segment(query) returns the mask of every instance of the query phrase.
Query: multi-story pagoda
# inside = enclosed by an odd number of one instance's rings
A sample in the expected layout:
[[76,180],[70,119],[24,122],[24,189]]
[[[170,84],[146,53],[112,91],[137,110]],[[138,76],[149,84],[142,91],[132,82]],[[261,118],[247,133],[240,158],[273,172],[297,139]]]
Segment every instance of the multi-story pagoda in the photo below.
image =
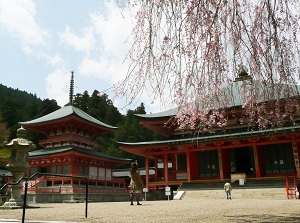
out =
[[[116,130],[117,128],[104,123],[94,118],[76,107],[72,106],[72,101],[70,96],[70,105],[63,107],[58,110],[39,118],[29,121],[20,123],[25,129],[43,134],[47,137],[38,144],[44,148],[30,152],[28,160],[30,167],[28,174],[29,177],[36,173],[62,174],[68,176],[59,176],[43,175],[29,184],[29,192],[34,193],[47,193],[51,192],[58,193],[81,193],[85,187],[86,181],[84,178],[74,178],[69,176],[81,176],[88,179],[90,189],[95,193],[126,193],[125,184],[124,179],[114,179],[112,173],[112,169],[119,165],[129,163],[130,160],[116,157],[96,151],[95,149],[97,145],[93,140],[94,136],[110,133]],[[73,74],[71,84],[73,80]]]

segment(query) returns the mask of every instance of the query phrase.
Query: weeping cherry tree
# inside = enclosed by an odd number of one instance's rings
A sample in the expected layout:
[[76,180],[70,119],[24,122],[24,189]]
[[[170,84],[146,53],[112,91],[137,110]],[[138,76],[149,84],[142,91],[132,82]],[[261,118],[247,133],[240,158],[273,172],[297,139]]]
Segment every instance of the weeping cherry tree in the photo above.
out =
[[[129,97],[131,102],[135,100],[144,92],[148,92],[152,100],[170,101],[179,108],[176,119],[180,128],[189,128],[199,131],[210,131],[213,126],[226,127],[229,119],[236,118],[240,124],[246,120],[248,126],[257,126],[261,129],[281,126],[288,122],[294,124],[299,110],[299,90],[296,85],[299,81],[300,69],[300,52],[299,48],[300,24],[300,0],[294,0],[155,0],[129,0],[128,6],[135,10],[135,25],[132,31],[133,43],[127,57],[131,62],[126,78],[121,82],[115,85],[116,95]],[[238,115],[235,111],[237,104],[242,111]]]

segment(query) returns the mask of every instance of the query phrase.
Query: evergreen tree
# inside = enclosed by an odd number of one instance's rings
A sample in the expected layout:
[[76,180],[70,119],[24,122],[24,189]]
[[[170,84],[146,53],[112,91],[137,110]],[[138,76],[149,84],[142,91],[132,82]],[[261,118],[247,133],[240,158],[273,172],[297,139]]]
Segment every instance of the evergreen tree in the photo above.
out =
[[73,102],[73,106],[74,106],[80,109],[85,112],[87,112],[88,108],[88,104],[90,96],[89,97],[88,91],[84,91],[83,94],[76,94]]
[[38,117],[41,117],[55,111],[59,109],[61,107],[57,104],[56,100],[44,99],[46,100],[43,100],[40,107],[39,108]]
[[6,97],[2,106],[1,111],[4,120],[5,118],[7,125],[9,128],[14,126],[17,123],[18,119],[16,105],[12,98],[8,96],[7,99]]

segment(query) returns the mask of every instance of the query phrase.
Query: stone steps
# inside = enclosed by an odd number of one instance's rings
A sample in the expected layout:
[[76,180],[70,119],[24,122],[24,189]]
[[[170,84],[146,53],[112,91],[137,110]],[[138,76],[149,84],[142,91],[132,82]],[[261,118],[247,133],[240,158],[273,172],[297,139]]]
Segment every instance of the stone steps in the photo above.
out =
[[[270,188],[260,189],[262,188],[256,189],[234,189],[233,187],[232,194],[232,198],[243,199],[289,199],[287,198],[286,189],[284,188]],[[185,192],[182,198],[183,199],[204,199],[202,198],[215,199],[226,198],[226,194],[223,190],[219,190],[213,189],[215,190],[189,190]],[[294,197],[290,197],[290,199],[295,199]]]
[[[243,184],[245,185],[239,185],[239,182],[231,183],[232,187],[236,189],[240,189],[265,188],[285,188],[285,183],[286,185],[285,179],[273,180],[250,180],[246,179],[248,180]],[[225,182],[226,181],[222,182],[218,181],[220,182],[208,182],[210,183],[202,182],[197,182],[185,183],[178,189],[181,190],[186,190],[184,191],[193,190],[205,190],[209,189],[214,190],[214,189],[218,190],[223,188]]]

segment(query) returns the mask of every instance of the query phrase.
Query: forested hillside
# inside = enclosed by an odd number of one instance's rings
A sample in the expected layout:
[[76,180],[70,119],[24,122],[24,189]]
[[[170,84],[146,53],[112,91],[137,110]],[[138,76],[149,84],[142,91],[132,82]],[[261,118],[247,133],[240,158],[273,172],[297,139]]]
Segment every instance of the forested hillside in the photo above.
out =
[[[142,164],[144,163],[144,159],[125,152],[119,149],[116,143],[117,141],[132,142],[156,140],[162,137],[147,129],[138,123],[138,118],[133,114],[146,114],[145,108],[143,103],[134,110],[128,110],[126,115],[122,115],[113,104],[106,94],[100,95],[96,89],[90,96],[87,90],[80,94],[76,94],[74,97],[73,105],[99,120],[107,124],[118,127],[117,131],[113,133],[97,137],[96,140],[99,144],[98,151],[120,157],[136,159]],[[0,148],[3,147],[3,142],[8,141],[16,137],[16,132],[19,127],[18,121],[28,121],[48,114],[60,108],[55,100],[50,100],[48,99],[42,100],[35,95],[17,89],[13,89],[0,84]],[[35,143],[39,149],[38,142],[39,140],[45,138],[44,135],[28,132],[27,134],[27,138]]]
[[[18,122],[23,121],[27,121],[50,113],[60,108],[55,100],[50,100],[48,99],[42,100],[35,95],[17,89],[13,89],[0,84],[0,122],[1,128],[0,137],[0,146],[4,145],[3,144],[3,140],[8,140],[16,137],[16,130],[20,127]],[[36,141],[43,136],[32,133],[29,133],[28,138],[31,140]]]

